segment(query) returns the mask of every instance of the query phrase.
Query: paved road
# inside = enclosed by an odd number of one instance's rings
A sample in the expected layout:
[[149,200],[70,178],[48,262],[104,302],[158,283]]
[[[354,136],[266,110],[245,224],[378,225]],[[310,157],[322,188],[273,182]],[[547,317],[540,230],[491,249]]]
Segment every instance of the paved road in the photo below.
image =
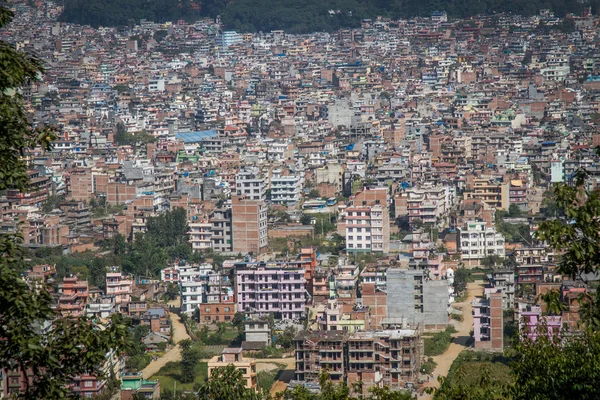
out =
[[[158,372],[161,368],[171,361],[175,362],[181,360],[181,350],[178,344],[182,340],[190,338],[185,328],[178,315],[174,313],[170,313],[169,315],[173,328],[173,341],[176,345],[168,351],[161,357],[155,361],[152,361],[146,368],[142,370],[142,374],[145,379],[148,379]],[[178,305],[180,301],[176,300],[168,303],[170,305]]]
[[467,348],[466,344],[470,337],[470,332],[473,326],[473,321],[471,301],[474,297],[483,295],[483,281],[476,281],[472,283],[469,283],[467,288],[468,292],[468,296],[467,300],[461,303],[456,303],[455,306],[462,307],[463,317],[464,319],[456,333],[452,334],[452,341],[446,352],[441,355],[432,357],[437,364],[433,374],[433,379],[424,386],[431,387],[439,387],[438,377],[447,375],[452,364],[458,356],[460,352]]

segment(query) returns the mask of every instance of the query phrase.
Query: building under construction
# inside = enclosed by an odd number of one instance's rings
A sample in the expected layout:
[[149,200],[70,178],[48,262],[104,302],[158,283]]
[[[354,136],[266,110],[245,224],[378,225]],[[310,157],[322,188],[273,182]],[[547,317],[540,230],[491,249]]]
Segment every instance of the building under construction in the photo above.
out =
[[387,385],[393,389],[405,388],[409,384],[418,381],[423,353],[423,344],[420,326],[416,329],[392,329],[376,331],[366,331],[350,333],[345,331],[330,331],[300,332],[295,339],[296,365],[296,380],[308,382],[318,382],[320,372],[327,371],[332,381],[345,382],[351,387],[353,383],[362,382],[364,393],[368,392],[369,388],[376,385]]

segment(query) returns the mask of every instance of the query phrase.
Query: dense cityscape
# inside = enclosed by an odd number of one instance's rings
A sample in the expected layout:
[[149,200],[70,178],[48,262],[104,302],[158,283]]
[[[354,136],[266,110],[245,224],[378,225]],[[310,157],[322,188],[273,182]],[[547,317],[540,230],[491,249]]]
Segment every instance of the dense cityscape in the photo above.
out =
[[[13,20],[0,31],[0,40],[39,59],[45,71],[16,89],[31,127],[52,127],[56,135],[50,148],[32,146],[18,156],[26,166],[27,189],[8,186],[0,192],[1,234],[21,236],[24,254],[16,272],[32,293],[48,290],[56,320],[77,320],[101,331],[123,320],[126,347],[109,346],[95,369],[70,374],[66,392],[75,397],[105,399],[218,398],[210,384],[232,365],[246,394],[292,399],[297,392],[317,396],[343,384],[349,396],[397,394],[393,399],[452,398],[449,390],[485,382],[497,391],[522,376],[508,360],[522,357],[523,346],[580,334],[600,315],[600,298],[595,298],[600,262],[597,239],[600,126],[600,33],[592,7],[561,17],[544,8],[534,15],[488,14],[458,20],[439,10],[426,17],[399,20],[383,17],[360,20],[360,27],[304,34],[276,30],[253,33],[230,30],[220,17],[159,23],[141,18],[128,26],[98,27],[61,22],[62,3],[12,1]],[[9,359],[1,365],[0,398],[27,393],[44,372]],[[33,317],[41,333],[54,321]],[[0,307],[4,319],[12,312]],[[10,337],[2,327],[0,337]]]

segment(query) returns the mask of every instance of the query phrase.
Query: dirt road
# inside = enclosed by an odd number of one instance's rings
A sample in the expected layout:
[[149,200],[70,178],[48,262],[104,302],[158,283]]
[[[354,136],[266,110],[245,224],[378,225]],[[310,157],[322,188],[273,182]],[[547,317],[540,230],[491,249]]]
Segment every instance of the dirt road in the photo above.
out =
[[[161,357],[155,361],[152,361],[142,372],[143,378],[148,379],[159,371],[163,366],[172,361],[175,362],[181,360],[181,351],[178,343],[183,340],[190,338],[186,330],[184,325],[177,314],[171,312],[169,315],[173,329],[173,341],[176,345],[168,351]],[[178,304],[179,304],[178,299],[172,302]]]
[[462,308],[463,316],[464,319],[456,333],[452,334],[452,341],[446,352],[441,355],[432,357],[437,364],[433,374],[433,379],[425,386],[434,387],[439,387],[438,377],[447,375],[452,364],[459,354],[462,351],[467,347],[466,343],[470,338],[470,332],[473,326],[473,321],[471,301],[477,296],[483,295],[483,281],[476,281],[472,283],[469,283],[467,288],[468,292],[468,297],[466,301],[459,303],[455,303],[454,306]]

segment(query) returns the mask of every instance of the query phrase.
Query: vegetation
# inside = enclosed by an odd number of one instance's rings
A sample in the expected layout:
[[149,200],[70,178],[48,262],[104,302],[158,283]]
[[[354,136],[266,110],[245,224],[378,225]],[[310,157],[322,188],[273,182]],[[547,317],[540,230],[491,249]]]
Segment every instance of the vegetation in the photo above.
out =
[[[208,368],[207,363],[199,361],[195,366],[194,372],[193,374],[194,378],[192,382],[186,383],[182,382],[182,368],[181,361],[177,362],[169,362],[164,366],[154,375],[149,380],[157,380],[160,382],[161,390],[161,394],[164,395],[176,388],[177,392],[184,391],[190,391],[195,389],[207,379],[208,375]],[[174,398],[179,399],[179,397],[175,397]]]
[[437,364],[433,359],[432,357],[428,357],[426,361],[422,363],[421,370],[421,372],[427,375],[432,375],[434,370],[437,366]]
[[125,365],[128,370],[135,371],[140,371],[146,367],[151,361],[151,356],[145,352],[145,346],[142,340],[150,331],[149,326],[139,325],[129,332],[128,339],[128,347],[126,353],[125,353],[128,357]]
[[[0,338],[0,369],[32,371],[32,380],[26,379],[24,391],[20,397],[30,399],[50,399],[65,398],[70,393],[69,385],[77,375],[94,374],[102,376],[100,368],[106,360],[106,355],[112,351],[119,352],[127,346],[125,340],[127,328],[121,317],[116,315],[101,329],[86,318],[78,317],[64,318],[57,314],[52,306],[52,298],[46,287],[39,286],[33,291],[19,273],[25,268],[24,252],[21,235],[2,234],[0,240]],[[0,191],[16,188],[26,192],[29,183],[26,164],[24,156],[38,146],[46,150],[50,149],[55,136],[51,127],[35,128],[29,125],[18,88],[38,79],[43,71],[40,61],[0,40],[0,58],[2,62],[2,72],[0,76]],[[13,13],[0,6],[0,28],[12,21]]]
[[446,351],[449,346],[451,342],[451,334],[456,332],[456,329],[452,326],[448,326],[445,330],[440,332],[436,333],[429,337],[424,337],[424,356],[436,356],[442,354]]
[[[549,2],[518,0],[513,2],[460,0],[453,2],[438,0],[423,2],[415,0],[368,0],[364,1],[354,0],[278,0],[242,0],[234,1],[206,0],[200,3],[192,0],[132,0],[125,2],[114,0],[66,0],[64,12],[61,16],[62,21],[97,26],[130,26],[142,19],[158,22],[185,20],[196,20],[206,16],[213,18],[220,15],[226,28],[246,32],[270,31],[282,28],[291,33],[306,33],[318,31],[332,31],[341,28],[359,27],[362,18],[374,18],[380,15],[394,18],[417,16],[429,16],[435,10],[447,11],[450,16],[463,17],[495,12],[506,12],[527,15],[537,14],[541,8],[551,8],[558,16],[563,16],[568,12],[580,13],[587,4],[598,9],[598,0],[583,3],[572,0],[553,0]],[[573,24],[566,23],[558,26],[544,26],[538,29],[554,29],[565,31],[574,29]]]
[[471,271],[463,267],[461,268],[457,268],[455,272],[453,285],[455,290],[456,294],[466,293],[467,289],[467,284],[472,281],[471,275]]

